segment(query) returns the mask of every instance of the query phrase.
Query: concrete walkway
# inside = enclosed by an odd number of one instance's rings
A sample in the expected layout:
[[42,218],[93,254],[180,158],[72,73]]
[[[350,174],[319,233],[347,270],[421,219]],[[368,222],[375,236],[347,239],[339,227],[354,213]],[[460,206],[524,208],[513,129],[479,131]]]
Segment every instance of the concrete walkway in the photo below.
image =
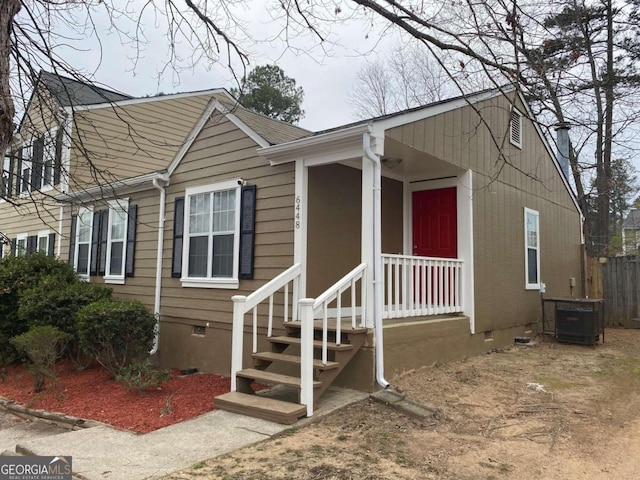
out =
[[[196,418],[143,435],[138,435],[104,426],[99,426],[30,440],[18,441],[15,452],[25,455],[70,455],[73,459],[73,474],[82,480],[136,480],[160,478],[172,472],[187,468],[198,462],[215,457],[266,439],[291,427],[223,411],[215,410]],[[313,418],[304,419],[292,426],[301,426],[345,406],[367,398],[369,394],[332,386],[322,397]]]

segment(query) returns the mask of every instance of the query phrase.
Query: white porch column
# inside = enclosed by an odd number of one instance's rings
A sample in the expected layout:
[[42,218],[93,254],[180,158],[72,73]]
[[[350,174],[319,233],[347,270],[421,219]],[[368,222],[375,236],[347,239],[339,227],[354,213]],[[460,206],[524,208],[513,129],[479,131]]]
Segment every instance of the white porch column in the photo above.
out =
[[308,200],[308,169],[303,158],[295,161],[295,182],[294,205],[294,264],[300,263],[301,267],[301,273],[299,281],[294,282],[293,291],[293,299],[292,320],[296,322],[299,318],[299,310],[296,305],[299,299],[306,298],[307,258],[307,222]]
[[366,283],[366,310],[367,318],[364,319],[368,327],[373,327],[374,301],[375,300],[374,293],[373,274],[374,266],[374,237],[373,233],[374,223],[374,167],[372,162],[363,156],[362,161],[362,213],[361,236],[361,263],[368,263],[368,280]]
[[475,334],[475,310],[474,287],[474,250],[473,209],[473,192],[472,177],[473,173],[470,169],[458,176],[457,185],[458,221],[458,257],[464,261],[461,288],[462,303],[463,313],[469,317],[470,321],[470,330],[471,334]]

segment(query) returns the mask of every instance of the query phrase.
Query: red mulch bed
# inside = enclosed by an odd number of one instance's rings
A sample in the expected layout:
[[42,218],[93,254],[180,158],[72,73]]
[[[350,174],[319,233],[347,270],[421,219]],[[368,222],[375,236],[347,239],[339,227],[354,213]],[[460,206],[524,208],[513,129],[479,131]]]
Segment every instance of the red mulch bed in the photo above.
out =
[[53,386],[49,380],[43,392],[33,393],[34,381],[23,365],[8,366],[6,378],[0,381],[0,396],[30,408],[56,412],[106,423],[118,428],[135,432],[145,433],[192,418],[214,409],[213,400],[215,396],[230,391],[230,378],[212,374],[197,374],[186,376],[179,376],[179,370],[172,371],[173,378],[157,389],[150,389],[141,394],[137,391],[129,391],[122,385],[109,378],[109,374],[99,366],[93,366],[78,372],[70,362],[62,362],[57,367],[57,375],[60,386]]

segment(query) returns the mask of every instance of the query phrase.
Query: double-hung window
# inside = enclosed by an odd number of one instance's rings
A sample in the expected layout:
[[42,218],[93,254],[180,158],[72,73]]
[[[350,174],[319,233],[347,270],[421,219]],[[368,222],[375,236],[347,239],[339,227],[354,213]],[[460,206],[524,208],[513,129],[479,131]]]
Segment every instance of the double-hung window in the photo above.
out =
[[182,286],[195,286],[217,288],[238,288],[238,269],[240,225],[240,186],[238,180],[232,180],[215,184],[187,189],[185,193],[185,232],[183,240],[183,263]]
[[32,162],[33,154],[33,145],[29,144],[24,146],[22,150],[22,159],[19,173],[19,193],[25,195],[31,191]]
[[539,219],[539,212],[525,207],[524,212],[525,246],[525,269],[526,289],[540,289],[540,242]]
[[45,133],[43,145],[42,174],[42,188],[43,190],[54,185],[54,170],[56,166],[56,150],[57,128],[54,128]]
[[93,211],[88,208],[82,208],[77,216],[75,254],[75,268],[77,273],[83,277],[89,277],[90,270],[91,246],[91,237],[93,222]]
[[128,217],[127,213],[128,209],[128,201],[124,200],[116,200],[109,203],[108,227],[105,280],[109,282],[124,282],[125,276],[125,259]]
[[21,234],[16,237],[15,251],[15,255],[18,256],[25,256],[27,253],[27,243],[28,235],[26,234]]
[[12,165],[11,158],[6,155],[3,159],[2,168],[0,172],[0,198],[6,198],[10,196],[11,187],[10,182],[10,174]]
[[49,251],[49,238],[50,232],[47,230],[38,232],[37,240],[37,246],[36,248],[38,253],[41,253],[47,255]]

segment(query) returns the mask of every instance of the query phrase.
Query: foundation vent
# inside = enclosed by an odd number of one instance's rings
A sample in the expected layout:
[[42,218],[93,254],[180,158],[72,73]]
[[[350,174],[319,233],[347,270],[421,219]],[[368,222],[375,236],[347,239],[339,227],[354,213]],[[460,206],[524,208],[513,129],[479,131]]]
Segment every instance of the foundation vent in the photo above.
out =
[[492,341],[494,340],[494,336],[493,331],[485,331],[484,334],[484,341]]
[[199,336],[205,336],[206,334],[206,327],[197,325],[193,325],[192,328],[192,335]]

